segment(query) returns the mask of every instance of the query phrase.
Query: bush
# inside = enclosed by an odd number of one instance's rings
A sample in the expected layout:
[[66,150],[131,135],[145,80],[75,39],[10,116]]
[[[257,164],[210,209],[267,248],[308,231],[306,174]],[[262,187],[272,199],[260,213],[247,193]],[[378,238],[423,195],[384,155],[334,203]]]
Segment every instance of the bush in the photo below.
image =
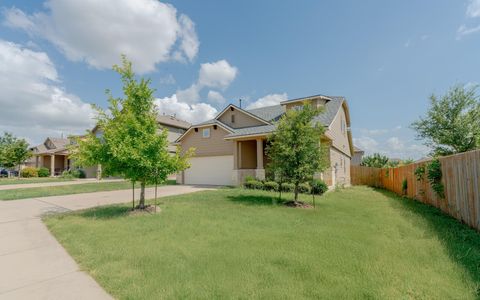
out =
[[245,182],[249,182],[258,180],[253,176],[249,175],[248,175],[246,176],[245,177]]
[[48,177],[50,176],[50,172],[48,168],[42,167],[38,169],[38,177]]
[[299,183],[298,189],[299,193],[310,193],[311,189],[310,185],[307,183],[301,183],[300,185]]
[[408,184],[406,177],[404,180],[403,178],[402,185],[402,190],[403,194],[407,194]]
[[316,195],[321,195],[328,191],[328,185],[322,180],[314,180],[311,185],[311,192]]
[[75,178],[71,171],[69,170],[65,170],[67,171],[63,171],[61,175],[62,178],[67,179],[71,179]]
[[24,167],[20,172],[20,176],[26,178],[34,177],[38,177],[38,172],[36,168],[32,167]]
[[264,189],[268,191],[278,191],[279,185],[277,182],[272,181],[268,181],[264,183]]
[[294,190],[294,184],[290,183],[282,183],[281,188],[282,191],[285,192],[293,192]]
[[427,166],[427,177],[429,181],[432,188],[441,199],[445,198],[444,189],[444,187],[441,181],[442,177],[441,162],[437,159],[435,159],[430,162]]
[[74,176],[72,177],[79,178],[86,178],[86,174],[84,170],[80,169],[74,169],[76,170],[72,170],[71,173]]
[[254,180],[250,180],[252,181],[245,182],[244,187],[248,189],[252,189],[259,190],[263,189],[264,185],[261,181]]

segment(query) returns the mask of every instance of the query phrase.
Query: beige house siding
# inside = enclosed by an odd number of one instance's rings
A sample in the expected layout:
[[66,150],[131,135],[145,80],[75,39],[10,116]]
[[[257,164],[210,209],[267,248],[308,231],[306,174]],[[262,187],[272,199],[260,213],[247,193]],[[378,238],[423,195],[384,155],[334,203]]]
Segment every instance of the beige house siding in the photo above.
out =
[[332,146],[338,150],[342,152],[349,157],[351,157],[350,147],[348,137],[346,118],[346,114],[344,109],[345,108],[341,107],[327,131],[326,134],[332,138]]
[[330,150],[330,167],[325,170],[321,176],[326,183],[330,186],[341,185],[346,185],[346,186],[350,185],[350,157],[341,152],[336,149],[331,147]]
[[[181,143],[184,152],[190,148],[196,148],[194,157],[208,156],[233,155],[233,142],[228,140],[224,140],[224,136],[229,133],[218,125],[216,130],[211,126],[198,128],[198,133],[193,128],[182,138]],[[202,130],[205,128],[210,128],[210,138],[202,138]]]
[[[218,119],[218,120],[227,125],[233,128],[237,128],[250,127],[255,126],[266,125],[266,123],[246,114],[246,113],[239,111],[235,108],[233,112],[229,109],[223,113]],[[234,115],[234,121],[232,124],[232,115]]]
[[326,102],[326,100],[324,99],[318,98],[320,99],[316,99],[310,100],[312,99],[306,99],[305,101],[301,101],[290,103],[285,104],[286,110],[288,110],[294,108],[298,106],[303,106],[303,103],[308,102],[310,102],[314,107],[318,108],[324,106],[324,105]]
[[353,165],[360,165],[363,157],[364,153],[363,151],[356,151],[358,152],[354,152],[354,154],[352,158],[351,163]]

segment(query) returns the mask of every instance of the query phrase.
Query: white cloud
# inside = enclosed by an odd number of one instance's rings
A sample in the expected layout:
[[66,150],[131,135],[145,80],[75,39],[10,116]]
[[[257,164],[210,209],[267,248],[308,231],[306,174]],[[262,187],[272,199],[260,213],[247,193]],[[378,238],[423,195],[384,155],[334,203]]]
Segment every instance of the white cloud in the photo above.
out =
[[[466,11],[466,17],[471,18],[476,18],[480,17],[480,0],[470,0]],[[472,26],[468,26],[465,24],[463,24],[458,28],[457,33],[457,40],[459,40],[463,37],[467,35],[473,34],[477,32],[480,32],[480,25]]]
[[356,138],[352,138],[355,145],[365,151],[366,155],[370,155],[374,153],[380,153],[389,157],[390,158],[396,158],[405,159],[410,158],[417,159],[423,157],[427,155],[429,151],[428,147],[414,143],[413,141],[394,136],[384,139],[377,137],[363,136]]
[[59,136],[62,132],[66,135],[81,133],[93,125],[93,111],[89,105],[76,96],[66,92],[62,86],[55,67],[46,53],[32,50],[10,42],[0,40],[0,118],[1,122],[0,131],[10,131],[33,142],[40,142],[48,135]]
[[270,94],[258,99],[258,100],[252,103],[247,106],[247,109],[252,109],[269,106],[278,105],[280,102],[288,100],[288,96],[286,92],[281,94]]
[[475,27],[467,27],[466,25],[462,25],[458,28],[457,33],[457,39],[461,39],[464,36],[472,34],[480,31],[480,25],[479,25]]
[[201,99],[199,94],[204,87],[225,89],[232,83],[236,76],[238,71],[236,67],[232,66],[225,60],[220,60],[216,62],[201,64],[198,79],[189,88],[182,90],[178,90],[176,94],[180,102],[195,103]]
[[159,83],[163,85],[172,85],[176,83],[176,81],[172,74],[169,74],[169,75],[162,77],[159,79]]
[[206,103],[202,103],[192,104],[185,103],[178,100],[175,94],[170,97],[161,98],[157,98],[155,102],[158,108],[160,115],[164,113],[170,115],[174,115],[178,118],[192,123],[196,123],[208,120],[214,118],[218,112],[215,108],[210,105]]
[[226,100],[221,93],[220,93],[216,91],[210,90],[207,95],[207,99],[211,102],[219,104],[222,104],[226,102]]
[[135,70],[142,73],[154,71],[157,63],[173,60],[184,59],[193,60],[198,52],[199,43],[195,30],[195,25],[189,17],[183,14],[177,17],[177,12],[174,6],[154,0],[105,0],[101,1],[89,0],[84,1],[70,0],[46,0],[45,5],[47,11],[39,12],[29,15],[16,8],[9,9],[4,12],[5,18],[4,24],[11,27],[23,29],[33,36],[39,36],[53,43],[71,61],[84,61],[91,66],[98,69],[111,68],[112,64],[119,63],[120,54],[125,54],[133,63]]
[[480,0],[470,0],[469,4],[467,7],[466,15],[471,18],[473,18],[480,17]]

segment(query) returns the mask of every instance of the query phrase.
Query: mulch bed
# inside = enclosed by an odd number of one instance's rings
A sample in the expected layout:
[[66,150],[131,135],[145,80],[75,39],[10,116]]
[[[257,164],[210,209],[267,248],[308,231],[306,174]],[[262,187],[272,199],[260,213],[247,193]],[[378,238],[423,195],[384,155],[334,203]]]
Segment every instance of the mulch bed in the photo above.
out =
[[129,211],[129,215],[140,215],[149,214],[153,214],[161,212],[161,208],[157,205],[155,210],[155,206],[153,205],[147,205],[142,209],[138,207],[140,206],[136,206],[134,210]]
[[299,208],[304,208],[309,209],[313,208],[313,206],[309,204],[305,203],[301,201],[288,201],[283,203],[285,204],[284,205],[288,207]]

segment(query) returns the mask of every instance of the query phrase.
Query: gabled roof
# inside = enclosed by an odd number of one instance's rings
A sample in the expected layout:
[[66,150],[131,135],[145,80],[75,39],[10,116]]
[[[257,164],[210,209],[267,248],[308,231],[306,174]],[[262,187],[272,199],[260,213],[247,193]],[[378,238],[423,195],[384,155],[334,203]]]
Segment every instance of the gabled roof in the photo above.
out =
[[[59,152],[61,152],[67,150],[67,146],[70,144],[70,140],[67,138],[59,138],[47,137],[45,141],[41,144],[34,147],[32,147],[32,149],[36,149],[35,153],[38,154],[53,154]],[[52,148],[47,147],[47,142],[50,141],[53,146]]]
[[275,131],[276,127],[275,125],[263,125],[261,126],[249,127],[237,129],[232,133],[229,134],[225,136],[225,139],[233,138],[241,136],[250,136],[262,134],[267,134],[272,132]]
[[270,106],[253,109],[247,110],[250,113],[270,122],[273,122],[278,120],[286,111],[285,107],[281,105],[273,105],[275,106]]
[[188,129],[191,125],[191,124],[187,122],[176,118],[176,117],[168,115],[158,115],[157,118],[157,123],[168,126],[184,129]]
[[238,111],[239,111],[253,118],[266,124],[266,125],[270,124],[270,122],[256,115],[233,104],[229,104],[226,108],[219,113],[215,118],[215,120],[218,120],[228,109],[232,107]]

